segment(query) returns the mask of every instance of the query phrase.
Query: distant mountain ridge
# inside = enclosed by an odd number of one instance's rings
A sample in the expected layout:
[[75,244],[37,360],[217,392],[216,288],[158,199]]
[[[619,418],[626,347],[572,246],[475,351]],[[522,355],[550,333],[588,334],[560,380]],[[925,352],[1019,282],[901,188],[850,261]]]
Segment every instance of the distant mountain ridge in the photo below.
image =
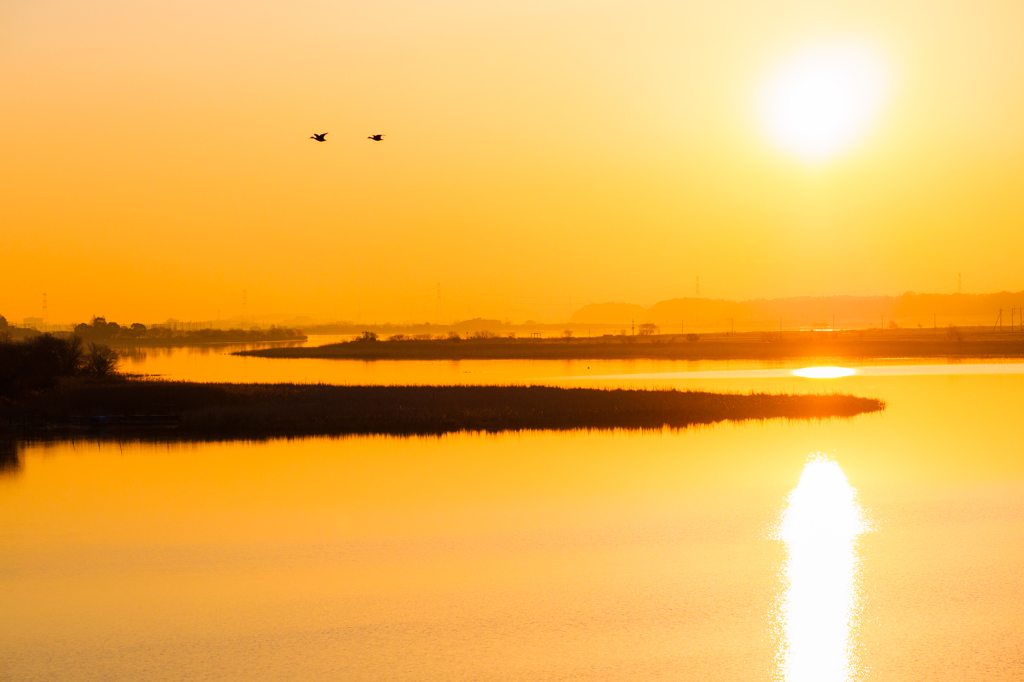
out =
[[1001,308],[1005,325],[1020,323],[1019,309],[1024,309],[1024,291],[975,295],[969,294],[920,294],[908,292],[898,296],[844,296],[794,297],[737,301],[688,297],[661,301],[648,307],[624,303],[589,304],[574,312],[570,319],[571,323],[628,325],[632,323],[652,323],[671,328],[689,323],[694,326],[719,325],[740,322],[783,320],[801,321],[809,325],[830,325],[834,318],[848,324],[855,322],[878,325],[883,319],[901,324],[994,324]]

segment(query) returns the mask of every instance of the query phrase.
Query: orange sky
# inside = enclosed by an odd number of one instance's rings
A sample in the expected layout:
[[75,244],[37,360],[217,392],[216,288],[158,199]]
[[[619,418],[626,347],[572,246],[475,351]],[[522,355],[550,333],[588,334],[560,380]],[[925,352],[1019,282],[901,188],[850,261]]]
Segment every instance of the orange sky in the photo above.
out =
[[[951,292],[961,271],[966,293],[1024,289],[1024,4],[1013,0],[883,1],[517,2],[415,1],[336,2],[36,0],[0,4],[0,313],[12,320],[41,315],[42,292],[48,294],[50,322],[82,320],[95,313],[123,322],[238,316],[247,290],[249,314],[288,313],[369,320],[434,320],[440,281],[445,319],[484,316],[556,320],[589,301],[649,302],[690,294],[698,274],[704,296],[736,298],[843,293]],[[881,115],[862,141],[829,162],[813,168],[772,144],[758,122],[756,93],[775,65],[806,44],[847,41],[870,46],[885,62],[891,87]],[[383,144],[364,139],[371,133],[386,133]],[[307,137],[328,130],[326,145]]]

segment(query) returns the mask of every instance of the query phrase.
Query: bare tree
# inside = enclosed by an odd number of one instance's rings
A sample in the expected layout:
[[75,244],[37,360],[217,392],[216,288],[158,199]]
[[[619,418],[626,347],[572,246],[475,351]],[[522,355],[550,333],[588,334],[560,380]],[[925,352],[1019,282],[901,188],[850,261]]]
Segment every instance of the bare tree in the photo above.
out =
[[77,334],[65,339],[63,347],[58,351],[61,375],[70,376],[76,375],[83,365],[83,358],[84,354],[83,341]]
[[119,355],[111,347],[101,344],[89,343],[89,353],[85,359],[86,369],[92,374],[98,377],[105,377],[115,372],[119,362]]

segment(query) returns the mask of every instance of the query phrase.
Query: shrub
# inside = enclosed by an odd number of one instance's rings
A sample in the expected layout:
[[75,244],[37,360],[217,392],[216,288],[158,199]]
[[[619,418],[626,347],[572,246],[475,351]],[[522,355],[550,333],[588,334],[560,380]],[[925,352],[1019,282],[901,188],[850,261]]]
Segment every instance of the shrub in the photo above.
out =
[[389,337],[387,341],[404,341],[409,339],[408,335],[402,334],[394,334]]
[[573,338],[574,333],[573,330],[567,329],[562,331],[562,337],[565,339],[569,339]]
[[471,338],[484,340],[497,338],[498,335],[490,331],[484,330],[473,333]]

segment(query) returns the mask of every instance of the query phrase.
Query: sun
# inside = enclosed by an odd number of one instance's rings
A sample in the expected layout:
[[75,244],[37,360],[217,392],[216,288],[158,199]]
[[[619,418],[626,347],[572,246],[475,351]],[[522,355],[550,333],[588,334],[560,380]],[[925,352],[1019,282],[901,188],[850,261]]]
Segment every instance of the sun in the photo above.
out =
[[875,51],[862,45],[821,45],[806,48],[787,59],[770,75],[760,93],[760,112],[763,126],[770,137],[778,146],[812,164],[822,163],[849,149],[869,131],[882,109],[888,84],[883,61]]

